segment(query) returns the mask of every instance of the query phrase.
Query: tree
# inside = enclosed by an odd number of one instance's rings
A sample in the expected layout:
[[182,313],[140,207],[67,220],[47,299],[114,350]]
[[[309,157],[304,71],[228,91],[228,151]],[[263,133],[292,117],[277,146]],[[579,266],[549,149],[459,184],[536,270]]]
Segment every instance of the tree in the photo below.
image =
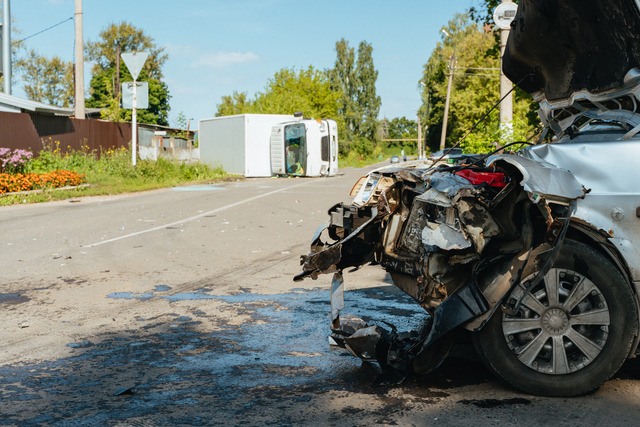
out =
[[59,57],[55,56],[50,59],[40,55],[32,49],[26,57],[17,62],[16,69],[21,71],[24,82],[24,89],[28,98],[35,101],[42,102],[63,107],[68,107],[73,104],[74,98],[74,86],[73,63],[61,60]]
[[326,74],[310,66],[306,69],[297,70],[285,68],[280,70],[269,80],[263,93],[258,93],[252,105],[252,112],[259,113],[267,113],[271,112],[283,114],[292,114],[296,112],[302,112],[304,116],[318,118],[335,118],[338,113],[337,94],[331,90],[330,84]]
[[[436,47],[424,68],[422,81],[424,85],[422,96],[423,104],[420,110],[421,117],[426,117],[429,128],[427,144],[433,152],[439,148],[446,96],[449,58],[455,53],[456,59],[448,122],[447,146],[451,146],[461,138],[493,105],[499,98],[499,55],[494,48],[495,40],[492,34],[483,32],[465,15],[458,14],[447,24],[447,30],[451,37],[446,37]],[[500,138],[501,134],[497,132],[499,116],[496,110],[461,144],[467,152],[487,151],[493,147],[488,143]],[[538,122],[536,117],[531,113],[531,96],[517,89],[514,93],[514,130],[517,135],[532,134]]]
[[357,94],[356,99],[357,107],[357,111],[361,118],[359,125],[358,132],[360,136],[374,142],[376,137],[378,122],[377,118],[379,113],[381,103],[381,99],[376,92],[376,83],[378,75],[378,71],[374,67],[372,55],[373,47],[364,41],[362,41],[359,46],[356,70]]
[[217,105],[217,111],[215,114],[216,117],[240,114],[243,114],[249,112],[251,105],[251,101],[247,97],[247,93],[234,91],[232,95],[226,95],[221,98],[222,102]]
[[232,96],[222,96],[222,101],[217,108],[216,116],[220,116],[247,113],[272,114],[292,114],[296,112],[302,112],[306,117],[323,118],[336,118],[338,114],[338,94],[332,91],[326,74],[309,66],[308,68],[299,70],[284,68],[275,73],[274,77],[268,80],[264,92],[257,93],[254,100],[247,99],[246,93],[234,92]]
[[[145,51],[150,54],[143,68],[146,71],[149,78],[160,79],[163,77],[162,68],[169,56],[164,53],[164,48],[156,46],[152,38],[145,35],[143,31],[138,29],[131,24],[124,21],[117,25],[113,23],[99,33],[99,40],[92,42],[86,42],[85,49],[86,60],[96,62],[91,71],[95,74],[99,71],[110,70],[115,70],[116,64],[116,45],[119,44],[120,52],[139,51]],[[121,69],[124,65],[121,62]]]
[[338,109],[338,113],[341,119],[339,125],[341,137],[343,141],[351,142],[359,124],[356,104],[357,92],[357,82],[355,70],[355,53],[353,48],[349,46],[346,40],[343,37],[340,41],[336,42],[336,59],[334,68],[328,71],[331,89],[335,92],[339,94]]
[[[117,95],[120,91],[116,87],[116,54],[118,44],[121,52],[138,51],[144,51],[149,52],[149,56],[138,77],[137,81],[147,81],[149,85],[149,109],[138,110],[137,120],[142,123],[168,125],[169,100],[170,96],[167,85],[162,80],[162,68],[168,57],[164,52],[164,48],[156,46],[152,38],[145,35],[143,31],[126,22],[118,24],[111,24],[100,33],[97,41],[86,43],[85,50],[87,60],[95,62],[92,72],[90,97],[87,101],[87,107],[104,108],[103,117],[111,118],[115,121],[125,120],[131,121],[131,110],[119,109],[119,99]],[[120,82],[133,81],[131,75],[125,64],[120,62]]]
[[377,135],[378,117],[381,101],[377,95],[375,86],[378,74],[373,64],[372,54],[373,48],[366,41],[362,41],[359,46],[357,60],[354,50],[344,38],[336,43],[336,59],[334,68],[328,71],[332,90],[339,94],[338,111],[342,119],[338,122],[342,140],[346,142],[340,146],[341,154],[345,155],[351,149],[364,156],[372,155]]
[[417,139],[417,125],[416,121],[407,119],[406,117],[397,117],[392,119],[389,123],[388,130],[388,134],[390,139]]

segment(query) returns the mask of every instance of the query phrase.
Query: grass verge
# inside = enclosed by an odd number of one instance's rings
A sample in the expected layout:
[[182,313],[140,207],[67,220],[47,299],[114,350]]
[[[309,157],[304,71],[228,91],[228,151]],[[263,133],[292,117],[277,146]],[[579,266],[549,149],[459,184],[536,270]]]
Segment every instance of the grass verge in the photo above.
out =
[[228,179],[229,175],[221,168],[214,168],[198,163],[193,164],[173,162],[162,158],[156,161],[138,160],[136,168],[131,165],[131,151],[126,149],[106,150],[99,154],[86,147],[82,150],[63,153],[55,142],[41,150],[38,156],[25,165],[25,172],[34,173],[45,173],[55,170],[70,170],[86,175],[89,187],[66,190],[45,189],[42,193],[9,195],[0,197],[0,206],[22,203],[36,203],[87,196],[108,195],[131,192],[135,192],[182,185],[188,183],[201,183]]

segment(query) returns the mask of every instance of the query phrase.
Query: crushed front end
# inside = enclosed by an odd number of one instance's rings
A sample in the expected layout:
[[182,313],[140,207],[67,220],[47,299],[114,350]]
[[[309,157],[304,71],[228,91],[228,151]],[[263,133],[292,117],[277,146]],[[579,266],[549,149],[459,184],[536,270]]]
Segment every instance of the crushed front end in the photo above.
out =
[[[331,300],[333,341],[363,359],[378,361],[383,369],[402,375],[410,372],[427,373],[440,364],[452,346],[451,332],[462,326],[470,330],[480,329],[497,309],[516,311],[519,301],[504,301],[504,296],[519,283],[525,264],[533,262],[540,264],[541,277],[553,261],[555,253],[566,232],[576,199],[583,197],[586,191],[567,171],[548,165],[530,165],[528,160],[515,155],[502,155],[488,158],[471,156],[460,159],[456,164],[417,162],[407,167],[389,167],[376,170],[359,180],[352,190],[353,203],[335,205],[329,210],[330,224],[319,229],[313,239],[310,253],[301,257],[302,271],[294,280],[315,279],[321,274],[333,273]],[[399,333],[343,314],[343,272],[347,268],[365,264],[377,264],[389,272],[395,285],[421,305],[430,315],[428,327],[419,333]],[[539,180],[553,176],[553,185]]]

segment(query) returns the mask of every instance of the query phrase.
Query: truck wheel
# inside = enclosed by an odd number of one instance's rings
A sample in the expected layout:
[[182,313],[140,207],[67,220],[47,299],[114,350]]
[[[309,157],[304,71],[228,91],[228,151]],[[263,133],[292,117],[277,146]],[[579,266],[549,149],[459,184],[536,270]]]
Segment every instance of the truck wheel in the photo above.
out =
[[[529,394],[561,397],[585,394],[598,388],[619,369],[628,356],[634,337],[638,318],[634,295],[628,282],[612,264],[600,254],[586,245],[575,241],[565,241],[556,261],[541,283],[525,294],[516,316],[510,316],[498,309],[483,329],[474,334],[473,341],[480,356],[494,373],[515,387]],[[527,289],[521,282],[506,298],[507,305],[514,305]],[[524,283],[533,278],[537,267],[531,266],[523,271]]]

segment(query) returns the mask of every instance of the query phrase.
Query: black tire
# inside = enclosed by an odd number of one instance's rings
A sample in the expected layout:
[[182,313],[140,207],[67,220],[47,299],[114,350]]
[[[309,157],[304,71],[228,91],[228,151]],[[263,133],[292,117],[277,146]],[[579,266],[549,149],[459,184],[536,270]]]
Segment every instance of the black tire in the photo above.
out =
[[[597,389],[619,369],[628,356],[635,334],[638,316],[633,292],[628,282],[613,264],[589,246],[575,241],[565,241],[552,268],[539,285],[527,293],[516,316],[508,316],[498,309],[483,329],[473,335],[473,341],[479,355],[494,373],[515,387],[529,394],[560,397],[581,395]],[[505,301],[517,302],[526,288],[521,284],[514,289]],[[523,273],[523,282],[535,276],[536,268],[532,262]]]

